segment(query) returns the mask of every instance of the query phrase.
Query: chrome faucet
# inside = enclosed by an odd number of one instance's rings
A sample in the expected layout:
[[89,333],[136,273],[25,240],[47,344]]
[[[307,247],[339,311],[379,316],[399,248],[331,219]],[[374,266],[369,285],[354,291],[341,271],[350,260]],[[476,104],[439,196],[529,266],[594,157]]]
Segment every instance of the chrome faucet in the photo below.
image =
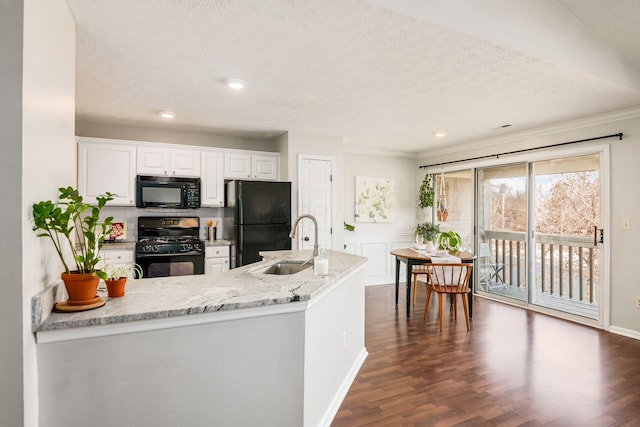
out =
[[318,225],[317,221],[315,217],[309,214],[303,214],[298,217],[295,221],[290,232],[289,237],[292,239],[296,237],[296,232],[299,221],[304,218],[308,218],[312,220],[315,226],[314,241],[313,253],[313,257],[319,256],[318,241]]

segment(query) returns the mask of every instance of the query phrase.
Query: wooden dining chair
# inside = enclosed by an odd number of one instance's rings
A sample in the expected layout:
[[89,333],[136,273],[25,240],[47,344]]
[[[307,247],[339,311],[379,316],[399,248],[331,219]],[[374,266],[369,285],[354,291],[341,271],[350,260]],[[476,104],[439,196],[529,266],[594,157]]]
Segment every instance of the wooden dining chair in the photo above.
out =
[[467,330],[470,330],[470,323],[467,298],[470,291],[469,286],[473,265],[465,263],[434,263],[427,265],[427,279],[426,283],[427,295],[423,318],[426,319],[428,309],[432,293],[434,292],[438,294],[439,319],[440,332],[442,329],[443,303],[442,305],[443,294],[451,295],[453,300],[454,317],[457,321],[457,295],[461,296],[464,308]]
[[428,279],[427,275],[428,271],[428,263],[420,265],[414,265],[412,268],[413,286],[412,284],[413,305],[415,305],[416,301],[417,290],[418,278],[421,275],[425,275],[425,283]]

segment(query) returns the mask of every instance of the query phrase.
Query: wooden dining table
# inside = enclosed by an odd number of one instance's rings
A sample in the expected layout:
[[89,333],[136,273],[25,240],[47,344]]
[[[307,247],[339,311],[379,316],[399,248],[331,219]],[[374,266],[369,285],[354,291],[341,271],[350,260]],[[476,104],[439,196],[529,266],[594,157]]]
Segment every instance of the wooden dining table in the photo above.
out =
[[[411,300],[412,276],[412,269],[414,265],[421,265],[426,263],[437,262],[438,257],[428,257],[423,250],[419,252],[412,248],[401,248],[390,251],[391,255],[395,256],[395,304],[398,305],[399,293],[400,263],[406,263],[406,317],[410,318]],[[462,263],[473,263],[476,257],[473,253],[460,251],[456,251],[449,254],[460,258]],[[473,274],[470,280],[468,297],[469,317],[472,317],[473,287]]]

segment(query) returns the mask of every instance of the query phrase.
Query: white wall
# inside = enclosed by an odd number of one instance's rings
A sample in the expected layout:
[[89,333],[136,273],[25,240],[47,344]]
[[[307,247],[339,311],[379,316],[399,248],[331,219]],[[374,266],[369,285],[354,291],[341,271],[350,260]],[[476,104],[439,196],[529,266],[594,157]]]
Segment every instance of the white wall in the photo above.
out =
[[[0,244],[0,268],[3,272],[3,291],[0,300],[0,398],[0,426],[18,426],[23,424],[23,369],[22,362],[23,350],[22,315],[23,311],[22,282],[22,227],[16,225],[22,223],[23,211],[20,185],[3,185],[0,189],[0,194],[4,203],[0,216],[2,223],[12,225],[5,228]],[[0,41],[0,97],[3,101],[0,105],[0,126],[3,154],[0,158],[0,179],[5,183],[20,183],[22,176],[22,81],[23,9],[22,0],[11,2],[0,2]]]
[[[410,246],[412,242],[412,229],[416,226],[418,212],[417,208],[419,183],[423,174],[419,172],[415,158],[409,158],[373,155],[358,153],[345,153],[344,186],[344,209],[346,213],[345,220],[356,227],[354,232],[344,231],[344,239],[346,251],[370,258],[365,272],[366,284],[382,284],[395,282],[395,267],[394,258],[388,253],[393,249]],[[360,223],[354,221],[355,197],[355,176],[379,176],[393,178],[395,185],[395,213],[393,223]]]
[[[11,324],[21,330],[23,339],[24,425],[33,426],[38,425],[38,407],[37,394],[38,378],[35,342],[31,330],[31,297],[42,289],[46,284],[59,279],[61,265],[50,242],[40,238],[32,231],[31,206],[34,202],[45,199],[57,200],[58,187],[76,184],[76,161],[74,135],[75,107],[75,24],[65,1],[61,0],[42,1],[28,0],[24,2],[24,27],[22,101],[22,160],[15,162],[12,168],[17,171],[22,164],[22,174],[7,182],[22,183],[22,198],[15,197],[16,205],[20,210],[21,226],[16,228],[21,234],[22,250],[13,261],[15,266],[22,266],[22,285],[12,285],[22,290],[22,311],[21,328],[14,323],[16,319],[8,319]],[[21,425],[21,422],[2,425]],[[5,202],[5,208],[13,204]]]
[[[620,132],[624,133],[623,142],[615,138],[597,141],[588,144],[610,144],[610,187],[604,189],[609,197],[611,203],[604,227],[609,239],[610,260],[604,260],[609,262],[610,280],[610,331],[640,339],[640,311],[635,306],[636,297],[640,295],[640,281],[632,267],[636,261],[637,246],[640,239],[640,198],[635,190],[636,185],[640,180],[640,169],[637,164],[640,157],[640,109],[612,113],[608,115],[563,124],[522,134],[517,137],[505,138],[499,141],[479,141],[484,148],[446,153],[430,152],[428,161],[424,155],[420,164],[427,164],[461,159],[590,138],[612,134]],[[631,219],[631,230],[622,230],[622,218]],[[502,161],[508,161],[509,156],[501,156]]]

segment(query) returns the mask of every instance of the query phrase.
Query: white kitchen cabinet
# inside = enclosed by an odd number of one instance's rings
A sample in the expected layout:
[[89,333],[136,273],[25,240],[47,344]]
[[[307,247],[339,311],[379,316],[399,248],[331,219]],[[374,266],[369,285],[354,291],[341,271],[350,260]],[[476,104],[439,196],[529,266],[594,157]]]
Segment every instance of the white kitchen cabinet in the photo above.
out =
[[230,270],[229,262],[230,258],[230,247],[226,245],[224,246],[210,246],[206,247],[205,256],[205,274],[217,274]]
[[78,190],[86,202],[93,204],[97,204],[96,196],[109,192],[116,194],[115,199],[107,203],[111,206],[135,206],[136,153],[136,147],[125,142],[120,144],[116,139],[109,143],[103,142],[93,142],[91,138],[79,139],[78,148]]
[[210,151],[203,151],[201,155],[201,205],[204,207],[222,207],[224,204],[224,179],[223,160],[224,156],[222,152]]
[[137,147],[137,174],[146,175],[160,175],[190,177],[200,177],[201,167],[200,150],[169,148],[153,145],[142,145]]
[[246,179],[251,178],[251,155],[239,153],[224,153],[224,178],[231,178]]
[[271,180],[279,180],[279,154],[254,154],[234,153],[225,153],[224,157],[225,161],[225,168],[224,177],[231,179],[248,179]]
[[270,180],[279,180],[279,155],[275,156],[256,155],[252,155],[252,172],[253,178],[257,179]]

